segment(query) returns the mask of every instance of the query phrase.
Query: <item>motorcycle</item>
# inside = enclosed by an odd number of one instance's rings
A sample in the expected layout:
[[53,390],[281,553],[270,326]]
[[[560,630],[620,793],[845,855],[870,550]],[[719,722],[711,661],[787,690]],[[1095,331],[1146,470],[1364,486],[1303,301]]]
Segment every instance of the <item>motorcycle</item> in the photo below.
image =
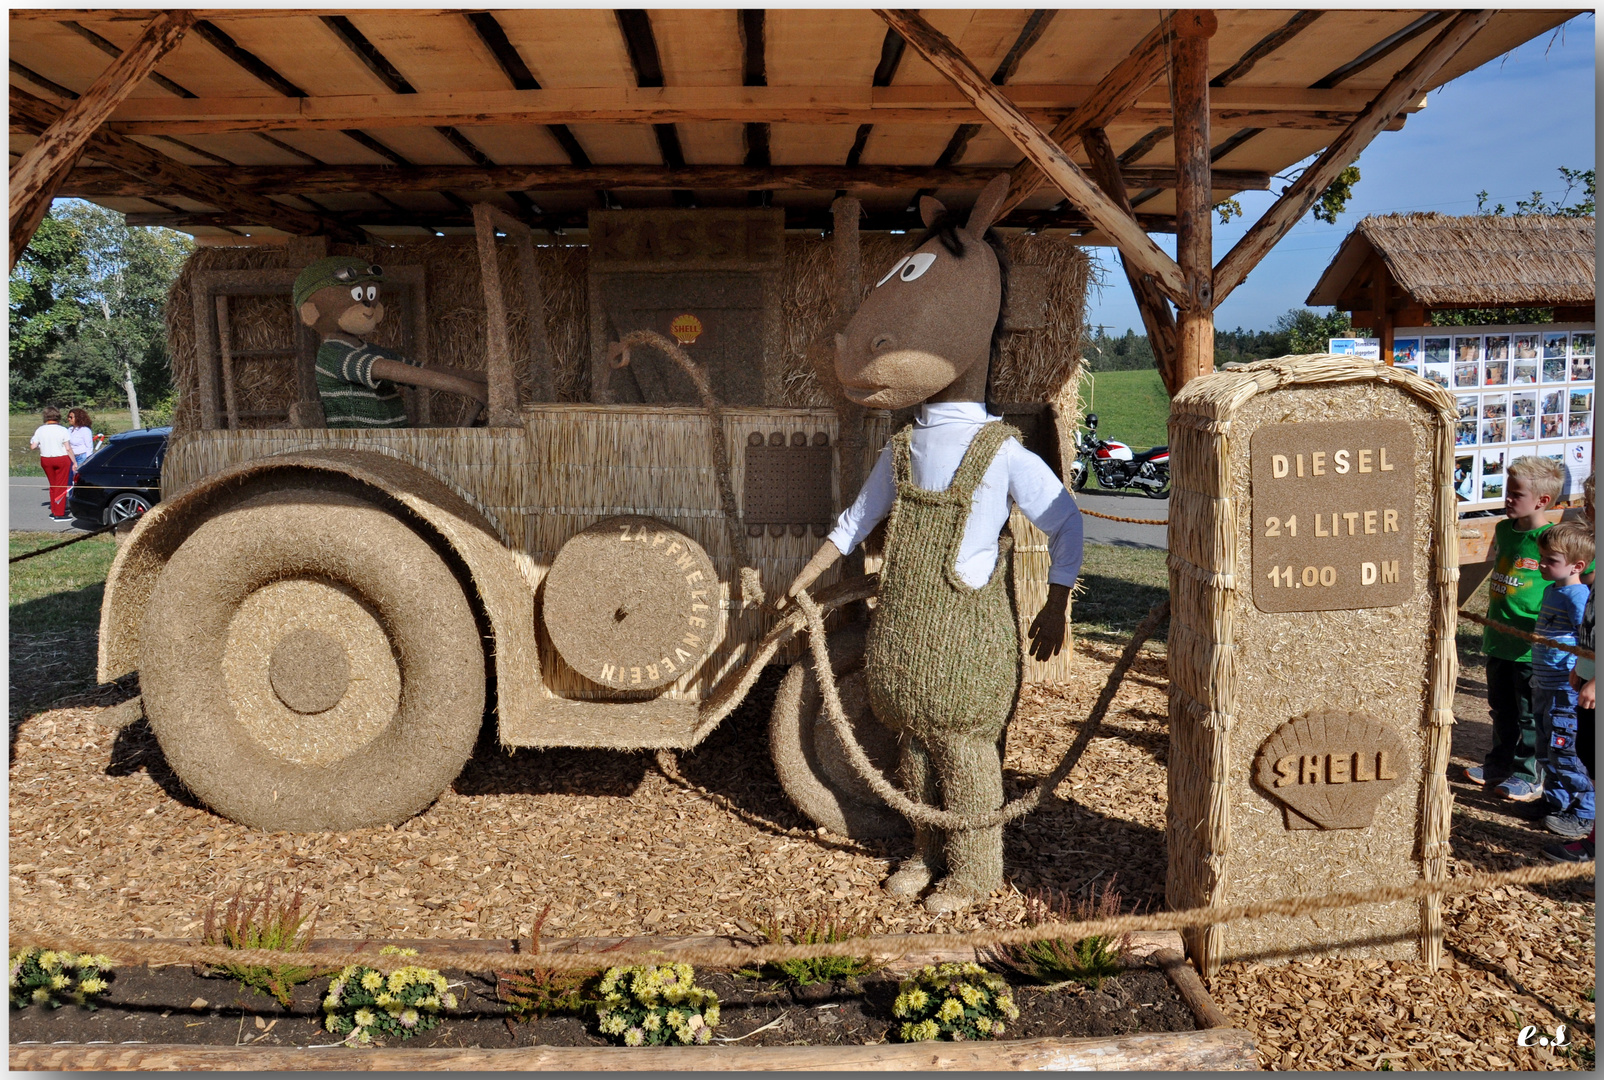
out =
[[1083,491],[1090,477],[1094,475],[1100,488],[1111,490],[1134,488],[1151,498],[1160,499],[1168,497],[1171,484],[1168,446],[1157,446],[1137,454],[1128,444],[1099,438],[1096,434],[1099,418],[1094,413],[1085,415],[1087,433],[1075,432],[1076,456],[1070,468],[1072,489],[1077,492]]

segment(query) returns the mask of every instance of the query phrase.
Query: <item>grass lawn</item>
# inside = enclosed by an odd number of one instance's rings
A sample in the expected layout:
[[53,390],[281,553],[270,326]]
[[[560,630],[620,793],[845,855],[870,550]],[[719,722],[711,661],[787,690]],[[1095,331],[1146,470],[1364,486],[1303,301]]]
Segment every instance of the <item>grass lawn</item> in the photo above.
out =
[[[1088,543],[1085,548],[1080,591],[1075,595],[1071,609],[1071,632],[1072,636],[1123,645],[1154,604],[1168,596],[1167,551]],[[1151,640],[1167,641],[1167,624],[1157,631]]]
[[[37,450],[29,448],[28,443],[33,433],[42,423],[40,412],[14,413],[10,413],[8,452],[10,476],[44,476]],[[94,431],[109,436],[131,430],[131,419],[127,408],[100,413],[91,411]]]
[[1099,433],[1103,438],[1122,442],[1140,450],[1168,442],[1167,425],[1169,413],[1169,400],[1157,370],[1142,370],[1104,372],[1094,375],[1090,392],[1092,403],[1087,410],[1099,415]]
[[[104,534],[10,566],[9,614],[10,618],[10,716],[13,722],[65,698],[95,687],[99,616],[104,582],[118,547],[110,534]],[[61,536],[55,533],[11,532],[11,558],[61,541]]]

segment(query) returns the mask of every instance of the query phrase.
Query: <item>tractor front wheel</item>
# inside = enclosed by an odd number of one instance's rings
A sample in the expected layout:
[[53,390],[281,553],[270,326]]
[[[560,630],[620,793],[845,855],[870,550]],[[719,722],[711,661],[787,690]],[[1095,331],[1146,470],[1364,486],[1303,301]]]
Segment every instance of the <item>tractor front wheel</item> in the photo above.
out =
[[287,831],[337,831],[398,823],[428,806],[455,778],[472,752],[483,718],[486,676],[483,643],[471,606],[456,576],[431,544],[396,516],[351,494],[317,489],[291,489],[255,495],[202,523],[175,552],[156,582],[141,633],[140,678],[145,710],[162,750],[179,778],[215,811],[250,827]]

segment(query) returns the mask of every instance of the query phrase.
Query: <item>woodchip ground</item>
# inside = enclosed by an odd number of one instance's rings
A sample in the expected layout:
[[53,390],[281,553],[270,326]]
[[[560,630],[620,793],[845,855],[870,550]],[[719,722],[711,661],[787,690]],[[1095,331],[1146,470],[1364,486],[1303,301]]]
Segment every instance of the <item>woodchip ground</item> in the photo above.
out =
[[[255,833],[208,812],[182,790],[144,723],[116,733],[96,724],[96,714],[128,693],[109,686],[13,723],[10,780],[11,928],[116,937],[195,938],[209,902],[270,883],[305,887],[319,908],[321,938],[509,937],[551,905],[544,933],[554,937],[749,931],[774,917],[793,924],[820,913],[879,934],[1011,926],[1024,914],[1023,890],[1044,887],[1072,891],[1116,877],[1127,910],[1163,908],[1166,729],[1165,661],[1152,645],[1132,671],[1083,761],[1043,808],[1006,832],[1010,884],[976,911],[937,919],[875,887],[902,846],[860,844],[816,833],[788,804],[767,761],[765,727],[772,678],[698,751],[679,759],[680,772],[718,799],[667,780],[649,755],[569,750],[507,753],[484,742],[463,774],[430,810],[400,826],[329,836]],[[1594,908],[1591,884],[1501,890],[1451,902],[1446,969],[1433,975],[1412,964],[1305,957],[1283,964],[1234,964],[1208,986],[1232,1021],[1254,1033],[1264,1067],[1310,1069],[1580,1069],[1592,1067]],[[1010,797],[1049,771],[1069,744],[1117,654],[1111,645],[1077,642],[1074,683],[1027,689],[1005,759]],[[1513,868],[1536,860],[1549,837],[1509,817],[1477,790],[1455,784],[1454,873]],[[1478,668],[1462,678],[1455,762],[1478,762],[1489,732]],[[1523,1025],[1551,1033],[1563,1023],[1572,1048],[1516,1047]]]

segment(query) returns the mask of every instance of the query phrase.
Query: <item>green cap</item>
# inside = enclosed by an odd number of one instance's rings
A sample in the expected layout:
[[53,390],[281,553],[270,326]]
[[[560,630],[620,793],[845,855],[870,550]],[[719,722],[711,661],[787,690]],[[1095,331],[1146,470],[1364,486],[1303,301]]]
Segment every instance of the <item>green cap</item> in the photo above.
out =
[[383,273],[381,267],[366,260],[350,256],[330,256],[315,261],[300,273],[295,281],[292,294],[294,307],[298,310],[312,295],[323,288],[356,284],[369,281],[383,283]]

